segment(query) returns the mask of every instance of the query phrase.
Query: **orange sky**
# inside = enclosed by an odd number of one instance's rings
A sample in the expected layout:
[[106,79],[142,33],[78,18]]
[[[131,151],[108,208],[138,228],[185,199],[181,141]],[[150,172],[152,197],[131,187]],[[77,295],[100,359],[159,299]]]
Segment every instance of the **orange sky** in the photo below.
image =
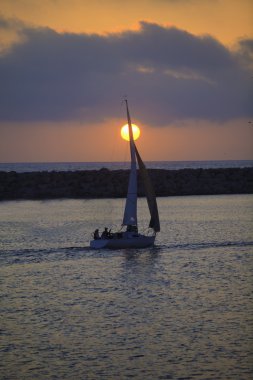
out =
[[[144,20],[166,26],[174,26],[195,35],[210,34],[223,44],[233,50],[240,38],[253,38],[253,4],[251,0],[176,0],[172,1],[156,0],[131,0],[125,1],[109,0],[101,1],[97,0],[89,1],[46,0],[42,2],[38,0],[1,0],[1,16],[15,22],[11,28],[0,29],[0,40],[4,54],[5,48],[21,38],[18,23],[34,27],[49,27],[59,32],[84,33],[95,33],[104,34],[127,30],[139,29],[139,21]],[[126,144],[120,137],[120,128],[125,122],[125,112],[118,100],[114,107],[123,116],[105,121],[87,121],[81,118],[67,121],[0,121],[0,162],[73,161],[124,161],[127,155]],[[246,116],[222,122],[202,120],[184,120],[162,126],[154,127],[143,124],[135,115],[130,94],[128,94],[133,121],[141,127],[141,136],[137,144],[145,160],[188,160],[253,159],[252,126]]]
[[91,1],[87,0],[42,0],[1,0],[1,14],[9,18],[15,18],[30,24],[50,27],[61,32],[67,31],[75,33],[105,33],[128,29],[138,28],[138,24],[140,20],[145,20],[167,25],[173,25],[191,32],[195,34],[210,34],[227,44],[233,44],[237,38],[252,35],[253,31],[253,18],[252,14],[253,6],[251,0],[173,0],[169,1],[161,0],[130,0],[126,1],[112,0],[95,0]]

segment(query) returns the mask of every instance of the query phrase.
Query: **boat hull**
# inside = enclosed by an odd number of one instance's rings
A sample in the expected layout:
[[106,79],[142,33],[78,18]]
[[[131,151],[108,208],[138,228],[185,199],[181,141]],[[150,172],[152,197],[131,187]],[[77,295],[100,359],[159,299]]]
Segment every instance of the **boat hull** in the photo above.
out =
[[104,248],[113,249],[135,248],[145,248],[154,245],[155,237],[156,236],[147,236],[141,235],[137,237],[126,238],[108,239],[102,239],[92,240],[90,243],[90,247],[96,249],[100,249]]

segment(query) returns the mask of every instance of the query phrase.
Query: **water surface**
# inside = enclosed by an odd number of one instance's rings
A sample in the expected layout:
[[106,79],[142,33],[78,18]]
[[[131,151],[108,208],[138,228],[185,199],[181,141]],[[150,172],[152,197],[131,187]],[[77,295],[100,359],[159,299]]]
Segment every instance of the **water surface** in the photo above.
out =
[[[158,198],[162,229],[154,248],[140,250],[92,251],[88,247],[91,232],[98,226],[120,225],[124,204],[124,200],[78,200],[1,202],[0,207],[1,314],[1,379],[206,379],[252,379],[252,259],[253,247],[252,224],[252,209],[253,195],[230,195],[224,196]],[[146,204],[143,198],[139,203],[140,226],[144,228],[147,219]]]

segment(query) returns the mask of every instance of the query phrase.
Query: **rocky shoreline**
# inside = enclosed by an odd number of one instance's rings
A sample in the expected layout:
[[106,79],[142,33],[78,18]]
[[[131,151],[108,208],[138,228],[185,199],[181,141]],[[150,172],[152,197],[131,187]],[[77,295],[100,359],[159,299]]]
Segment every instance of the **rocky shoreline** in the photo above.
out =
[[[58,172],[54,171],[50,172],[29,172],[25,173],[9,172],[0,171],[0,200],[19,200],[23,199],[32,200],[66,198],[78,199],[99,198],[120,198],[126,196],[129,172],[128,170],[109,170],[104,168],[99,170],[94,170]],[[224,169],[187,169],[175,170],[149,169],[149,171],[155,190],[157,196],[208,195],[223,194],[242,194],[253,193],[253,168],[228,168]],[[139,196],[144,196],[144,189],[139,181]]]

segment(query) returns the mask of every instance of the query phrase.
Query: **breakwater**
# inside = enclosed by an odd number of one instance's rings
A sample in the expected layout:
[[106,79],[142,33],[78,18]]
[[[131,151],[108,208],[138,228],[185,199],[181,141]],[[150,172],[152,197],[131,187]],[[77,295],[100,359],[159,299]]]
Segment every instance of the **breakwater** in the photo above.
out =
[[[29,172],[25,173],[9,172],[0,171],[0,200],[37,199],[78,198],[116,198],[125,197],[127,191],[129,172],[128,170],[109,170],[104,168],[99,170],[94,170],[58,172],[54,171],[50,172]],[[242,194],[253,193],[253,168],[224,168],[222,169],[185,169],[177,170],[149,169],[150,176],[157,196],[198,195],[225,194]],[[145,196],[143,187],[138,175],[139,189],[139,196]]]

